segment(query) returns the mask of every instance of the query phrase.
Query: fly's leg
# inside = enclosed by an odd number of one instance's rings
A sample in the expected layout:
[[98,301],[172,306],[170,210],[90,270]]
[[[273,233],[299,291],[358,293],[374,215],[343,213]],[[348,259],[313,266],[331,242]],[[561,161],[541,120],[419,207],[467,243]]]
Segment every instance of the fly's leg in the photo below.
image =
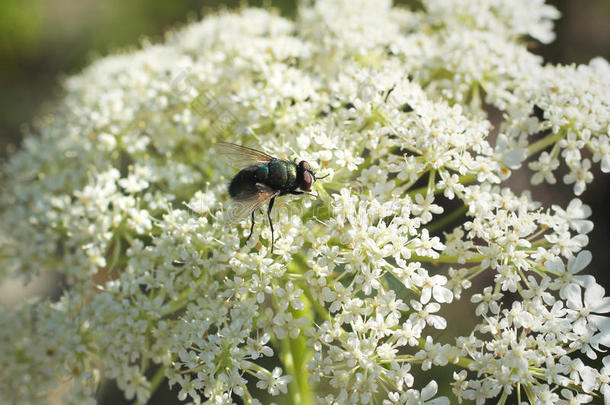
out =
[[276,197],[272,197],[269,203],[268,214],[268,218],[271,230],[271,253],[273,253],[274,245],[274,231],[271,217],[271,213],[273,206],[275,198]]
[[300,195],[304,194],[312,196],[316,198],[318,198],[318,195],[309,192],[299,191],[293,191],[289,193],[293,195]]
[[385,97],[384,99],[384,103],[387,103],[389,97],[391,93],[395,90],[396,84],[394,84],[387,92]]
[[254,217],[254,211],[252,211],[251,216],[251,225],[250,232],[247,238],[246,239],[246,243],[249,240],[252,235],[255,222]]

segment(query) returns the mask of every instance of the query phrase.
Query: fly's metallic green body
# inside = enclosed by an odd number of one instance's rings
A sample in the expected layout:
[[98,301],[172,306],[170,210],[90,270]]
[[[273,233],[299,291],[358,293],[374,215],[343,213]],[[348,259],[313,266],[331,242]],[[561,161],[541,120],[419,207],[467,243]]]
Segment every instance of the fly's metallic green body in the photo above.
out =
[[273,189],[280,191],[280,195],[289,193],[297,189],[300,185],[297,183],[298,167],[294,162],[278,159],[265,164],[247,167],[243,169],[234,177],[229,186],[229,193],[232,198],[239,199],[246,195],[256,192],[256,183],[261,183]]
[[217,143],[215,148],[229,164],[243,168],[235,176],[229,184],[229,193],[232,203],[228,206],[227,215],[228,220],[233,223],[238,222],[248,216],[252,215],[252,223],[248,240],[252,234],[254,223],[254,211],[269,200],[268,217],[270,223],[272,240],[271,247],[272,253],[274,244],[274,232],[270,214],[276,197],[288,194],[298,195],[310,192],[316,177],[307,161],[302,161],[298,163],[273,157],[257,150],[230,143]]

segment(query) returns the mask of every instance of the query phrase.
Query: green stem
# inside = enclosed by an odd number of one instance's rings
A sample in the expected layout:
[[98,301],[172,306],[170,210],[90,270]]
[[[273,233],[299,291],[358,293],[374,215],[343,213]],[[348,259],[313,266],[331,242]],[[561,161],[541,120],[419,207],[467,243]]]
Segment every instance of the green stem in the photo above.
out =
[[537,141],[529,145],[527,148],[528,157],[546,148],[562,138],[564,134],[564,131],[559,131],[556,133],[552,133]]
[[307,381],[308,374],[305,369],[305,358],[303,349],[305,345],[304,336],[300,335],[297,339],[286,338],[281,340],[281,350],[280,357],[288,375],[292,376],[292,380],[288,385],[288,394],[290,398],[290,403],[296,405],[311,405],[315,404],[315,399],[312,388]]
[[531,248],[544,247],[547,245],[551,246],[551,243],[543,237],[543,238],[537,240],[533,242],[531,242]]
[[[426,256],[411,255],[410,261],[428,262],[435,263],[459,263],[459,256],[441,255],[437,258],[425,257]],[[484,259],[484,255],[480,254],[475,254],[472,258],[465,260],[464,263],[480,263]]]
[[435,184],[436,170],[434,169],[433,168],[430,172],[429,177],[428,184],[426,192],[426,196],[431,193],[435,194]]
[[508,391],[506,390],[504,390],[500,399],[498,402],[498,405],[503,405],[505,404],[508,397]]
[[485,268],[481,268],[479,264],[479,266],[475,266],[467,270],[469,274],[465,278],[466,280],[470,280],[475,278],[476,277],[484,271],[485,271]]
[[534,404],[538,401],[536,401],[536,396],[531,386],[527,385],[526,384],[523,388],[529,401],[530,401],[530,404]]
[[[292,339],[288,337],[281,340],[281,349],[280,358],[286,369],[287,374],[292,375],[292,380],[288,385],[288,394],[290,398],[290,403],[298,405],[315,405],[314,387],[308,383],[308,373],[306,369],[306,363],[311,355],[311,349],[307,347],[306,338],[302,333],[296,338]],[[304,294],[301,298],[304,304],[303,312],[299,311],[312,319],[316,313],[326,320],[329,319],[329,315],[325,308],[316,301],[306,283],[297,283],[298,287],[304,291]],[[304,257],[300,254],[296,254],[293,258],[292,262],[287,265],[290,272],[303,276],[309,267]],[[297,316],[298,311],[293,311],[293,315]]]
[[121,242],[121,235],[119,234],[115,236],[115,243],[114,243],[112,248],[113,250],[111,263],[109,269],[111,271],[117,270],[116,266],[119,261],[121,250],[122,249]]
[[466,184],[474,182],[477,178],[477,174],[475,173],[471,173],[459,177],[459,183],[462,184]]

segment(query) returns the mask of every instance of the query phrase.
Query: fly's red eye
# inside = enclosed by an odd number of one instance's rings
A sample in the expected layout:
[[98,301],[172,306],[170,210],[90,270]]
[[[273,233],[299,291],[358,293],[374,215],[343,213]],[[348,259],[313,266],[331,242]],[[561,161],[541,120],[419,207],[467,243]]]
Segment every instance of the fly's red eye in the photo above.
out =
[[311,167],[309,163],[306,161],[302,161],[298,164],[305,170],[307,170],[311,171]]
[[303,190],[308,192],[311,191],[311,187],[314,181],[314,179],[311,173],[306,171],[303,174],[302,186],[301,187]]

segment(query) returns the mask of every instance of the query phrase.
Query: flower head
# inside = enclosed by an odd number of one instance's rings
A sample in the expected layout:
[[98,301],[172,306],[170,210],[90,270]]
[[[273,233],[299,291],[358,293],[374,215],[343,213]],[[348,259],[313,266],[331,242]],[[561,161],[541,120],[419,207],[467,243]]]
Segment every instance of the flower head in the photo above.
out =
[[[4,192],[0,193],[0,273],[28,279],[39,272],[56,271],[63,279],[61,299],[31,302],[13,311],[0,308],[0,403],[36,403],[63,379],[74,383],[66,401],[92,404],[101,376],[113,379],[128,399],[146,402],[164,379],[176,389],[178,399],[228,405],[236,396],[254,405],[261,390],[286,402],[356,403],[449,404],[435,381],[438,368],[457,367],[451,403],[467,399],[479,404],[527,397],[532,403],[587,402],[594,395],[610,395],[607,365],[598,370],[590,361],[608,346],[608,299],[603,288],[583,272],[591,260],[587,246],[591,209],[578,200],[548,209],[505,181],[516,170],[533,169],[532,183],[553,182],[562,163],[568,170],[563,179],[578,196],[593,180],[593,162],[606,173],[610,167],[608,107],[610,68],[602,58],[580,66],[547,66],[527,48],[524,36],[550,42],[557,11],[541,1],[431,0],[415,11],[391,6],[390,0],[322,0],[302,6],[294,22],[258,8],[215,14],[183,27],[163,43],[99,60],[64,83],[65,93],[50,120],[44,120],[2,168]],[[251,212],[258,225],[228,223],[226,183],[238,172],[213,149],[218,140],[252,146],[288,162],[308,161],[318,177],[310,195],[278,195],[271,218],[275,229],[260,225],[260,213]],[[456,318],[449,312],[457,301],[473,307]],[[464,332],[459,329],[465,319],[474,324]],[[489,139],[495,126],[500,130],[495,142]]]

